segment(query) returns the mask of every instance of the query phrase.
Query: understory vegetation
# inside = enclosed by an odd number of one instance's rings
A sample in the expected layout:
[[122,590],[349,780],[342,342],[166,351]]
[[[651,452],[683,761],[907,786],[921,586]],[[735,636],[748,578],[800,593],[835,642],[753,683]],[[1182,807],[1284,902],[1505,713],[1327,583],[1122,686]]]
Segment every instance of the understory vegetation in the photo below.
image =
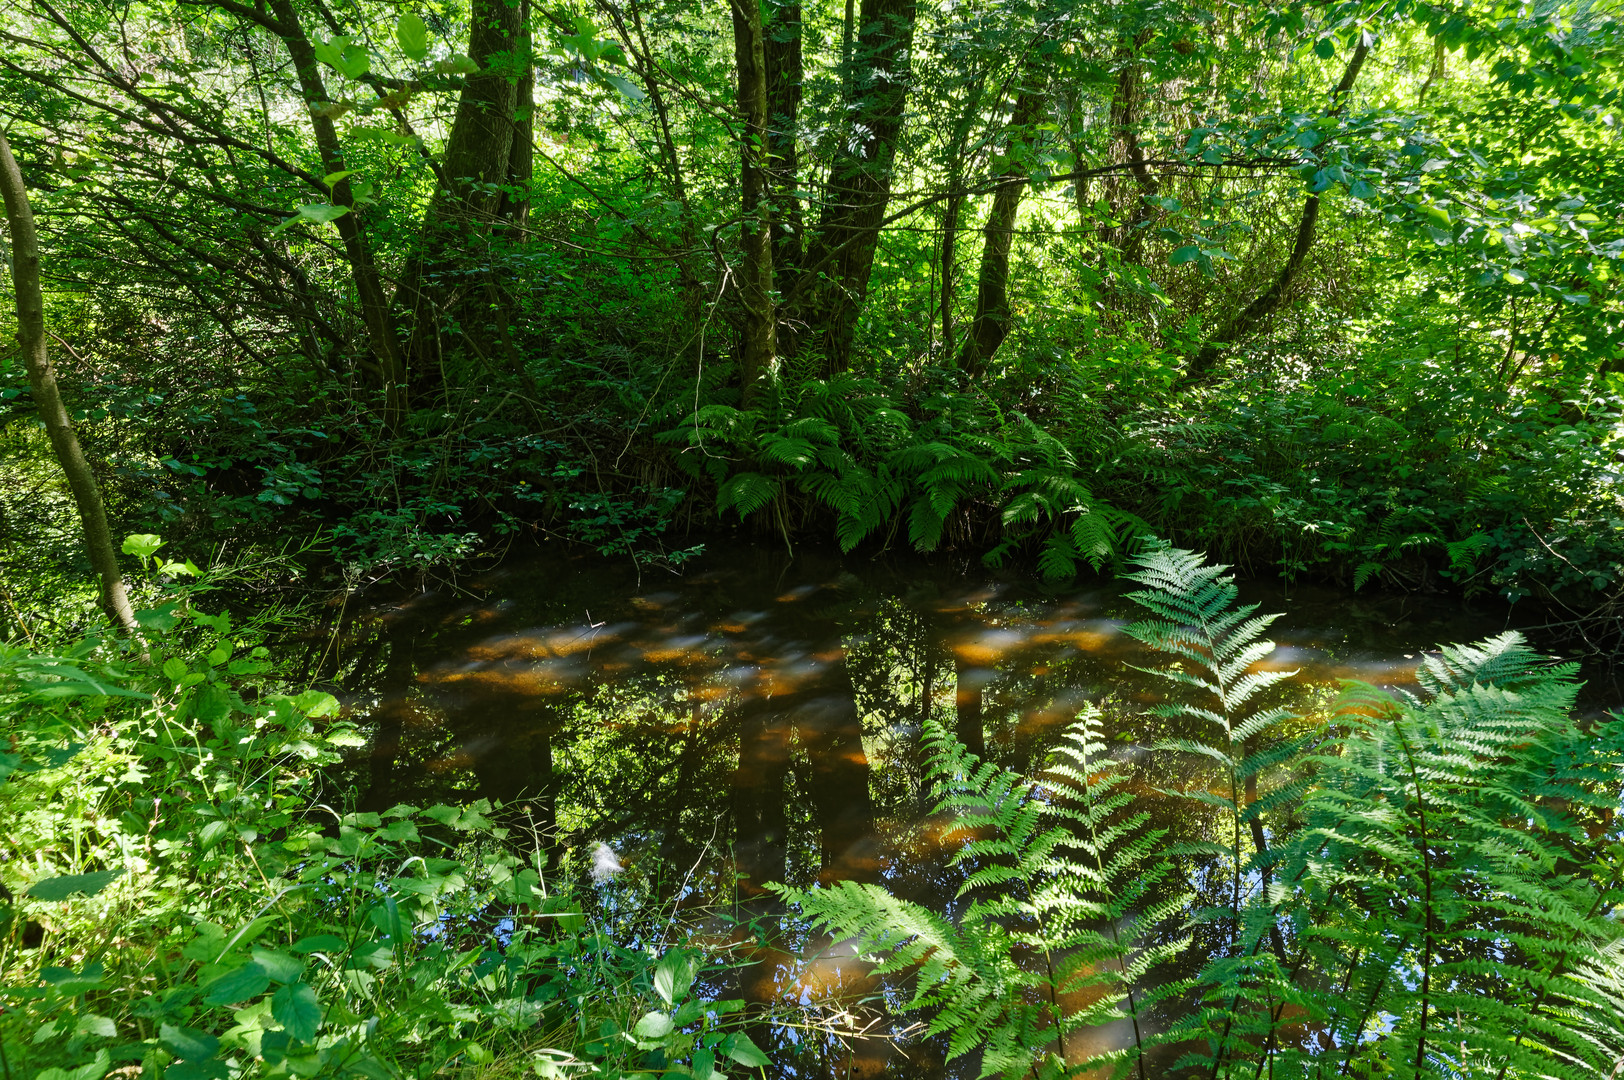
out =
[[640,906],[574,861],[549,865],[546,840],[524,814],[479,802],[356,812],[333,767],[364,740],[327,693],[291,689],[277,676],[255,629],[174,601],[143,613],[145,654],[96,638],[54,655],[6,645],[0,652],[0,690],[8,749],[0,753],[0,859],[6,867],[0,889],[0,1074],[10,1080],[100,1080],[105,1076],[160,1076],[172,1080],[239,1077],[620,1076],[651,1069],[702,1078],[767,1062],[738,1022],[741,1001],[708,998],[728,949],[695,947],[667,911]]

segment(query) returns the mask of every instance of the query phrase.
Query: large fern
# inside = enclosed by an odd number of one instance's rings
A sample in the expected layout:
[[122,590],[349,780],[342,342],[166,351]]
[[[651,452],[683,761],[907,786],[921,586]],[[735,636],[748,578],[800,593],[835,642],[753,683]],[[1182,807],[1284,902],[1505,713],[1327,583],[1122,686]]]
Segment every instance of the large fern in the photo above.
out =
[[[1144,1011],[1185,989],[1173,980],[1149,989],[1146,976],[1188,944],[1182,937],[1146,949],[1140,940],[1145,929],[1164,922],[1189,902],[1187,896],[1163,894],[1169,864],[1155,853],[1163,834],[1145,828],[1147,814],[1130,814],[1122,775],[1106,754],[1098,712],[1090,707],[1068,731],[1048,770],[1034,780],[978,759],[937,725],[927,733],[939,812],[954,814],[969,834],[952,861],[969,869],[959,896],[971,898],[957,921],[895,897],[878,885],[848,882],[809,891],[778,888],[815,925],[857,940],[859,954],[876,962],[879,974],[911,973],[914,989],[905,1009],[929,1011],[929,1032],[947,1035],[949,1059],[980,1050],[980,1076],[1059,1078],[1110,1065],[1118,1075],[1139,1066],[1149,1036],[1140,1024]],[[1126,1019],[1133,1025],[1134,1041],[1119,1052],[1082,1060],[1071,1038],[1080,1029]],[[1063,1003],[1074,996],[1092,1003],[1072,1011]]]
[[[1303,826],[1279,855],[1279,874],[1294,886],[1254,905],[1289,915],[1296,930],[1296,954],[1272,981],[1251,971],[1250,997],[1278,1003],[1265,1026],[1228,1016],[1229,1040],[1209,1029],[1209,1052],[1194,1061],[1211,1074],[1251,1075],[1265,1063],[1280,1077],[1397,1071],[1405,1076],[1606,1076],[1624,1056],[1624,1030],[1576,1026],[1568,1012],[1573,1001],[1597,1001],[1596,986],[1583,978],[1618,929],[1611,916],[1620,899],[1617,868],[1595,863],[1586,825],[1600,829],[1618,809],[1623,744],[1613,725],[1587,735],[1571,720],[1574,666],[1546,664],[1513,633],[1473,646],[1451,646],[1417,672],[1427,698],[1401,697],[1355,685],[1340,703],[1334,719],[1346,732],[1339,752],[1315,758],[1316,782],[1302,803]],[[1287,1001],[1319,1037],[1286,1041],[1275,1026]],[[1210,964],[1208,1002],[1235,996],[1239,979]]]
[[[1623,845],[1617,833],[1624,773],[1624,720],[1582,729],[1572,718],[1574,666],[1549,664],[1514,634],[1428,656],[1417,673],[1420,693],[1402,696],[1354,683],[1319,730],[1288,739],[1280,728],[1289,714],[1259,697],[1287,674],[1255,670],[1272,647],[1262,636],[1273,619],[1239,603],[1233,579],[1191,553],[1159,548],[1138,559],[1136,600],[1152,613],[1130,632],[1178,662],[1155,670],[1186,698],[1158,711],[1195,729],[1167,746],[1215,765],[1218,781],[1186,793],[1216,814],[1225,843],[1168,847],[1130,811],[1122,776],[1105,756],[1096,713],[1084,713],[1046,772],[1031,781],[974,758],[937,727],[928,732],[939,804],[972,832],[956,859],[970,868],[963,892],[971,901],[956,921],[892,897],[880,886],[847,883],[814,892],[785,891],[815,923],[856,939],[884,973],[914,973],[910,1010],[927,1010],[954,1057],[982,1048],[981,1075],[1060,1076],[1103,1067],[1144,1069],[1145,1010],[1175,1004],[1181,1016],[1154,1039],[1186,1048],[1170,1075],[1242,1079],[1614,1077],[1624,1075]],[[1159,899],[1175,852],[1206,854],[1224,886],[1219,900],[1188,910],[1190,928],[1213,928],[1198,976],[1146,993],[1147,972],[1188,942],[1147,949],[1145,933],[1189,899]],[[1068,1051],[1072,1032],[1130,1015],[1138,1037],[1127,1051],[1081,1063]],[[1093,987],[1092,1004],[1068,1010],[1067,995]],[[1277,826],[1266,843],[1261,814]]]

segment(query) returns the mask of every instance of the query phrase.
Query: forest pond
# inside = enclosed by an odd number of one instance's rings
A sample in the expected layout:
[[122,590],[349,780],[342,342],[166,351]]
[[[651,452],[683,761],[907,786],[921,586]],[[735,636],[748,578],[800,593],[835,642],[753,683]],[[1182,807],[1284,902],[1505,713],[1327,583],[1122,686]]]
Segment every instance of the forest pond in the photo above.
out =
[[[1205,827],[1194,802],[1165,792],[1201,783],[1192,763],[1150,748],[1173,733],[1144,710],[1161,699],[1166,684],[1133,668],[1158,661],[1122,631],[1138,615],[1123,586],[1108,581],[1051,589],[1019,576],[959,567],[838,557],[822,551],[713,547],[679,574],[558,552],[509,562],[489,574],[379,605],[352,622],[342,644],[342,676],[351,709],[372,719],[375,735],[358,777],[374,809],[398,803],[483,798],[502,802],[542,839],[558,869],[635,938],[675,925],[722,943],[755,941],[748,924],[774,938],[772,947],[744,949],[756,962],[723,975],[717,990],[758,1002],[830,1003],[820,1015],[838,1028],[843,1005],[878,992],[839,947],[796,930],[759,884],[876,880],[898,895],[949,911],[963,875],[946,865],[957,842],[932,815],[920,729],[928,718],[953,730],[976,751],[1020,770],[1040,761],[1085,701],[1102,705],[1121,761],[1132,762],[1135,799],[1159,828],[1193,838]],[[1326,706],[1344,679],[1407,687],[1423,652],[1445,642],[1477,640],[1516,625],[1503,605],[1243,581],[1242,599],[1283,615],[1271,632],[1280,647],[1265,664],[1299,672],[1287,685],[1290,703],[1303,712]],[[783,1027],[762,1034],[787,1075],[941,1075],[940,1048],[925,1040],[894,1044]],[[1622,700],[1617,684],[1597,674],[1582,697],[1583,712],[1598,716]],[[603,843],[624,869],[596,883],[590,871]]]

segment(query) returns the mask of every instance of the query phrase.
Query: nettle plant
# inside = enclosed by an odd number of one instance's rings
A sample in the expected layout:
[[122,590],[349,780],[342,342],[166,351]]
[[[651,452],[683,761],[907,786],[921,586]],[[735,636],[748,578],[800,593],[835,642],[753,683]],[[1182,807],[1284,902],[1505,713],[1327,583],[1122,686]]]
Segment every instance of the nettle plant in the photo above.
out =
[[[930,1031],[949,1034],[949,1056],[978,1055],[980,1076],[1148,1075],[1233,1078],[1617,1076],[1624,1067],[1624,938],[1617,921],[1624,894],[1624,847],[1617,818],[1624,775],[1624,723],[1579,724],[1573,717],[1576,666],[1546,661],[1512,632],[1471,646],[1449,645],[1420,664],[1417,695],[1353,684],[1317,725],[1260,702],[1280,674],[1255,669],[1273,648],[1261,636],[1270,619],[1238,603],[1232,578],[1190,553],[1162,548],[1138,556],[1136,600],[1151,613],[1130,632],[1175,658],[1161,669],[1182,696],[1158,711],[1196,730],[1162,749],[1207,765],[1184,795],[1210,816],[1211,841],[1171,843],[1135,810],[1090,709],[1068,733],[1046,766],[1031,778],[977,759],[939,728],[930,741],[940,811],[957,816],[968,837],[956,860],[971,867],[962,892],[971,900],[955,921],[924,910],[869,884],[784,892],[814,924],[855,941],[881,971],[913,978],[904,1010],[930,1013]],[[1080,1028],[1116,1024],[1120,1050],[1087,1056]],[[1178,879],[1202,883],[1195,901]]]
[[497,1070],[552,1076],[615,1076],[649,1070],[710,1079],[724,1066],[759,1067],[767,1060],[736,1024],[739,1001],[713,1002],[695,992],[695,976],[715,960],[688,946],[625,946],[602,931],[590,901],[546,879],[539,839],[501,826],[489,802],[345,814],[326,775],[364,737],[325,692],[281,693],[268,655],[223,615],[208,615],[183,599],[143,613],[144,652],[92,640],[50,656],[0,645],[0,957],[0,1075],[9,1080],[98,1080],[105,1075],[160,1075],[172,1080],[266,1076],[395,1078]]

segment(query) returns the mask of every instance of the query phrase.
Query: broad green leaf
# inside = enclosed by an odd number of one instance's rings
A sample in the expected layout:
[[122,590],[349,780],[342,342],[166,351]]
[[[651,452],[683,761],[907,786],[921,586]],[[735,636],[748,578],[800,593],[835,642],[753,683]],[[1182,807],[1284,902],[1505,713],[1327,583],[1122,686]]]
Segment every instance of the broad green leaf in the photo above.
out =
[[1171,265],[1181,265],[1199,259],[1202,250],[1196,245],[1186,245],[1173,251],[1168,259]]
[[414,14],[409,13],[401,16],[397,23],[396,39],[403,53],[413,61],[421,61],[427,56],[429,46],[427,25],[422,18]]
[[103,1038],[112,1038],[117,1036],[117,1027],[113,1020],[105,1016],[93,1014],[86,1014],[79,1017],[75,1026],[75,1034]]
[[48,901],[64,901],[76,895],[93,896],[99,893],[123,873],[122,868],[83,874],[54,877],[37,882],[26,891],[25,896]]
[[165,633],[173,629],[179,622],[178,611],[179,607],[178,603],[170,602],[151,609],[139,610],[134,613],[138,624],[147,629]]
[[270,979],[266,971],[255,961],[233,970],[211,981],[204,989],[204,1003],[210,1005],[225,1005],[244,1001],[257,996],[269,988]]
[[741,1033],[736,1033],[728,1037],[732,1042],[723,1041],[729,1057],[739,1064],[749,1068],[760,1068],[769,1064],[769,1059],[753,1042],[748,1036]]
[[308,717],[319,718],[335,715],[339,709],[339,703],[333,695],[320,691],[308,690],[293,698],[294,705]]
[[281,984],[297,980],[305,967],[304,962],[283,952],[254,948],[251,953],[254,963],[264,970],[271,981]]
[[293,982],[280,987],[272,997],[272,1015],[294,1039],[305,1043],[313,1040],[320,1026],[322,1015],[321,1007],[314,989],[301,982]]
[[653,978],[653,984],[656,991],[668,1006],[673,1005],[676,999],[686,995],[693,982],[693,971],[688,958],[680,953],[673,951],[665,954],[658,963]]
[[634,1033],[642,1038],[653,1040],[662,1039],[673,1030],[672,1018],[667,1013],[656,1011],[650,1011],[638,1020],[634,1028]]
[[160,1028],[160,1040],[165,1047],[182,1059],[190,1061],[201,1061],[212,1057],[218,1052],[220,1045],[219,1039],[208,1033],[193,1028],[163,1023]]
[[627,98],[635,102],[642,102],[646,97],[645,92],[624,77],[610,73],[604,73],[602,78]]
[[165,541],[159,536],[155,534],[131,534],[124,539],[122,549],[123,553],[136,555],[144,559],[152,557],[156,551],[164,545]]

